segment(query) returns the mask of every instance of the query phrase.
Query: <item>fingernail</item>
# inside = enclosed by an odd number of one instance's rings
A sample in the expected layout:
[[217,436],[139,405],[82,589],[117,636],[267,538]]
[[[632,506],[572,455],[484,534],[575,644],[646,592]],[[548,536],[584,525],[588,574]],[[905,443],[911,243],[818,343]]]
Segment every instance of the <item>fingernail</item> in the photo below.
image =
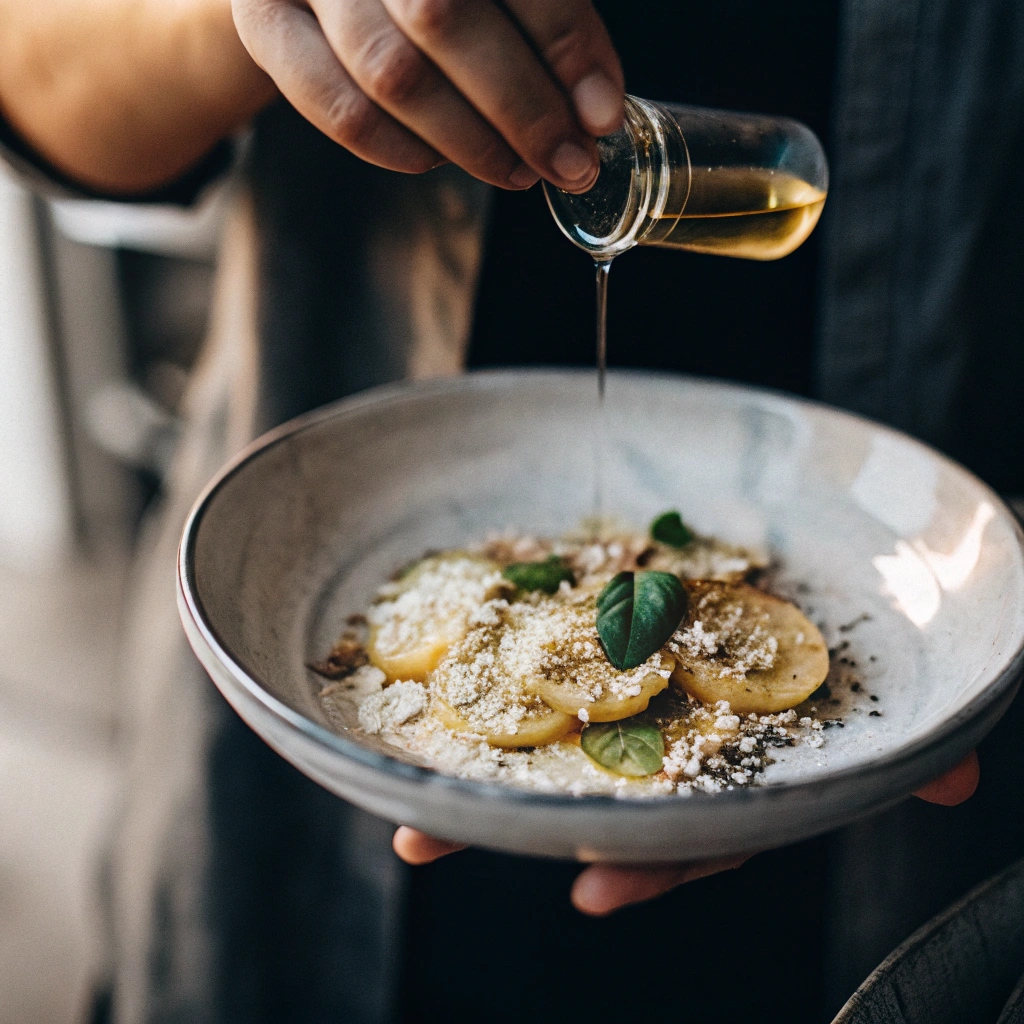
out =
[[508,177],[508,180],[512,186],[518,189],[525,189],[530,187],[539,180],[539,175],[530,167],[526,163],[521,163],[516,168]]
[[608,134],[614,131],[620,126],[623,115],[623,93],[604,73],[594,72],[581,80],[574,89],[572,95],[578,115],[586,128],[597,134]]
[[569,183],[579,183],[591,177],[597,172],[598,168],[596,161],[586,150],[571,142],[564,142],[555,151],[552,158],[552,165],[557,176]]

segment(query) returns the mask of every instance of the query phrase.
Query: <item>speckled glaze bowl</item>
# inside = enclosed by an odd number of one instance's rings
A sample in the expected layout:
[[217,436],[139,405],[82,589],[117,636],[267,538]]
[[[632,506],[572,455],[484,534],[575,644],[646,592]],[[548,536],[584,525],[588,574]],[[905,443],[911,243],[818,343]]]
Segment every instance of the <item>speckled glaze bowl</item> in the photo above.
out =
[[1024,661],[1024,540],[1016,520],[995,494],[961,467],[906,436],[836,410],[749,388],[646,373],[612,373],[607,394],[601,474],[605,510],[641,527],[663,509],[677,508],[694,528],[729,541],[764,547],[778,560],[777,586],[795,593],[835,647],[835,704],[818,711],[843,718],[821,747],[783,747],[758,786],[641,801],[537,793],[440,775],[357,727],[355,706],[329,721],[317,696],[320,683],[304,666],[327,652],[348,614],[362,610],[381,581],[424,550],[458,546],[491,530],[512,526],[549,535],[572,528],[593,511],[597,423],[595,375],[584,371],[493,372],[380,389],[315,412],[264,436],[221,472],[198,501],[185,528],[178,565],[179,607],[190,642],[218,688],[246,722],[283,757],[334,793],[382,817],[452,840],[524,854],[640,862],[695,859],[783,845],[836,827],[895,803],[963,757],[997,721],[1015,695]]

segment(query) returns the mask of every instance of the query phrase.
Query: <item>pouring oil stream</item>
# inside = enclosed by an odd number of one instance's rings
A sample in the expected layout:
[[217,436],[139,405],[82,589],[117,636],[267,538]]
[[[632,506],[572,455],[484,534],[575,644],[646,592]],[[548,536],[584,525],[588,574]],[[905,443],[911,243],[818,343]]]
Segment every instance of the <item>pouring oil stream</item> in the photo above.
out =
[[604,506],[603,479],[603,466],[606,435],[605,412],[604,408],[605,402],[607,359],[607,300],[608,278],[612,260],[608,258],[595,260],[596,292],[596,353],[598,396],[597,420],[593,452],[594,456],[594,521],[599,521]]

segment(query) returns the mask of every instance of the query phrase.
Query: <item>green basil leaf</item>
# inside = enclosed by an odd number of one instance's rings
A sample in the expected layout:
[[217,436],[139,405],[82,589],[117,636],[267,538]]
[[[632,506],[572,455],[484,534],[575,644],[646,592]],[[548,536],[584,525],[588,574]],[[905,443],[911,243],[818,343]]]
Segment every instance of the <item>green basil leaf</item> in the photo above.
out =
[[625,572],[616,575],[603,589],[597,600],[597,630],[608,659],[618,670],[628,670],[639,666],[664,645],[678,626],[687,611],[688,601],[686,591],[677,577],[669,573],[657,571]]
[[695,539],[695,535],[683,522],[678,511],[672,510],[661,514],[653,520],[650,529],[652,539],[676,548],[683,548]]
[[559,555],[550,555],[542,562],[528,562],[511,564],[503,570],[503,576],[520,589],[527,591],[542,591],[553,595],[557,590],[564,579],[574,586],[575,580],[573,572]]
[[664,753],[664,742],[660,730],[653,725],[632,718],[614,722],[589,724],[581,733],[581,747],[590,758],[600,765],[621,775],[633,777],[641,777],[653,774],[662,769]]

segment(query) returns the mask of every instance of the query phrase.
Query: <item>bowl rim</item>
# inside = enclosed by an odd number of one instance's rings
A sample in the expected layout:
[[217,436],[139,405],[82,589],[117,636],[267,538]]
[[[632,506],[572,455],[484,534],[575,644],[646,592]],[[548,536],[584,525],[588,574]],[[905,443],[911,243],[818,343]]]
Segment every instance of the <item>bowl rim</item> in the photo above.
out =
[[[691,805],[696,800],[721,806],[743,804],[781,794],[812,794],[826,786],[853,783],[896,771],[965,732],[1013,687],[1024,670],[1024,627],[1020,631],[1017,647],[984,689],[958,711],[919,738],[868,761],[827,772],[819,778],[690,794],[684,801],[675,793],[632,799],[593,794],[545,793],[507,785],[461,778],[377,752],[328,729],[306,717],[273,695],[231,654],[207,616],[196,587],[195,548],[203,517],[220,490],[262,453],[295,436],[331,420],[359,416],[367,407],[378,408],[410,398],[507,386],[539,379],[578,379],[594,376],[591,368],[517,367],[477,370],[450,377],[400,381],[375,387],[306,412],[260,435],[227,461],[202,490],[187,516],[178,548],[176,570],[179,612],[190,643],[200,640],[211,657],[226,671],[220,676],[207,672],[219,690],[228,681],[286,727],[330,754],[412,784],[460,791],[467,796],[556,809],[614,807],[617,814]],[[610,378],[639,378],[691,386],[736,396],[750,395],[779,408],[799,406],[865,426],[921,450],[953,472],[968,479],[991,502],[997,513],[1011,524],[1021,558],[1024,562],[1024,530],[1016,514],[990,486],[955,460],[902,431],[826,403],[767,388],[664,371],[618,368],[609,371]]]

